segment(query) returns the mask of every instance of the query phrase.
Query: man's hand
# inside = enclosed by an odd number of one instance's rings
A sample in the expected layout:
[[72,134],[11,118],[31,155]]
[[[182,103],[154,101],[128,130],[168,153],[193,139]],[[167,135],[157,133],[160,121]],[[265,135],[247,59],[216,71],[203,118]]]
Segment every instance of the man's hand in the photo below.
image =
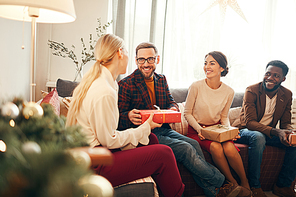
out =
[[272,135],[279,137],[280,140],[282,144],[284,144],[286,146],[290,146],[290,144],[287,139],[287,135],[288,135],[293,132],[289,130],[280,129],[272,128],[270,134],[271,132],[271,136]]
[[142,121],[140,113],[140,110],[134,109],[132,110],[128,113],[128,117],[131,122],[135,125],[141,125]]

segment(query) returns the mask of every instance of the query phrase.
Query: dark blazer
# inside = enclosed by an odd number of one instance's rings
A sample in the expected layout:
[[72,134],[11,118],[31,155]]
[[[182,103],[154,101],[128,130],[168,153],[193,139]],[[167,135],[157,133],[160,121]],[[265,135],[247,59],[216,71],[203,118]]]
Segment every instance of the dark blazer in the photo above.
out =
[[279,120],[280,122],[280,129],[292,129],[291,122],[291,114],[292,96],[292,92],[286,88],[282,86],[280,86],[277,93],[277,97],[275,109],[272,122],[268,126],[259,123],[263,116],[265,111],[266,101],[266,95],[264,87],[262,82],[260,82],[247,88],[244,95],[241,113],[240,115],[241,127],[244,128],[248,128],[249,130],[258,131],[263,133],[270,137],[270,133],[271,129],[276,127]]
[[[118,82],[119,87],[118,98],[118,105],[120,113],[118,129],[122,130],[133,127],[138,127],[132,123],[128,117],[128,112],[133,109],[155,109],[152,104],[144,78],[141,73],[137,68],[132,74],[126,77]],[[168,109],[172,107],[179,109],[177,104],[174,100],[170,92],[165,76],[161,74],[154,73],[154,84],[156,100],[156,105],[160,107],[160,109]]]

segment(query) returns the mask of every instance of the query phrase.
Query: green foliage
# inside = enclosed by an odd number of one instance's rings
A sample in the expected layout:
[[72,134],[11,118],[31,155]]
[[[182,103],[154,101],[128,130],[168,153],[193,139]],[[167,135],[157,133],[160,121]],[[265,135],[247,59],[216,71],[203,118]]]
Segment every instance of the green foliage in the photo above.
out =
[[0,182],[0,192],[1,196],[9,196],[52,197],[77,196],[83,197],[84,192],[78,185],[78,180],[86,175],[91,173],[86,169],[78,166],[71,156],[63,152],[47,152],[40,154],[24,154],[18,151],[18,157],[13,155],[1,161],[1,167],[0,171],[1,175]]
[[[63,196],[84,197],[83,189],[78,185],[80,179],[85,176],[94,173],[87,167],[77,164],[73,157],[65,151],[66,149],[88,145],[84,136],[79,127],[65,127],[65,117],[58,117],[54,112],[52,108],[49,104],[42,104],[44,115],[40,117],[31,117],[27,120],[22,114],[26,103],[21,99],[15,99],[13,102],[18,106],[20,113],[17,117],[13,119],[9,116],[2,116],[0,105],[0,140],[4,141],[7,147],[5,152],[0,152],[0,196],[47,197],[65,197]],[[34,153],[26,152],[22,149],[23,145],[28,142],[35,142],[41,147],[41,153]],[[13,120],[16,126],[11,126],[10,121]]]
[[96,27],[96,35],[95,39],[91,33],[89,36],[88,46],[85,42],[83,38],[81,38],[82,49],[81,54],[81,60],[80,65],[77,56],[75,53],[75,46],[73,45],[70,47],[73,49],[69,49],[71,48],[65,46],[64,43],[50,40],[48,40],[48,44],[51,50],[52,49],[53,50],[52,54],[56,56],[62,57],[64,58],[68,57],[69,58],[74,62],[76,71],[77,71],[74,81],[75,81],[82,70],[84,65],[88,62],[94,60],[95,62],[94,51],[95,45],[97,41],[100,37],[106,33],[107,28],[111,25],[112,21],[107,23],[107,24],[102,25],[100,19],[100,18],[97,19],[98,25],[98,27]]

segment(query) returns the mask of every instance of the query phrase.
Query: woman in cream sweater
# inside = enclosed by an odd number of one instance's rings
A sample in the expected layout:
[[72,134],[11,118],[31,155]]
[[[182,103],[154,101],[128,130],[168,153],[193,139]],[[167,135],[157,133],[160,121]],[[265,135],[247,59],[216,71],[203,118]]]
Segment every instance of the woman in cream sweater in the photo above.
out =
[[190,86],[186,101],[184,114],[189,126],[187,136],[198,141],[201,147],[209,152],[212,156],[213,161],[225,176],[227,180],[234,184],[238,185],[237,181],[234,178],[231,173],[229,165],[233,168],[240,178],[242,187],[239,196],[251,196],[251,192],[240,155],[238,154],[239,149],[234,144],[232,140],[220,143],[205,139],[201,132],[202,126],[208,126],[217,124],[221,124],[226,126],[230,125],[228,117],[228,113],[234,97],[234,92],[232,88],[221,82],[220,78],[228,73],[227,60],[224,54],[218,51],[214,51],[209,53],[205,56],[204,71],[206,75],[206,78],[195,82]]
[[67,126],[76,125],[81,125],[91,147],[100,146],[108,147],[113,153],[113,164],[110,166],[99,166],[95,169],[97,173],[107,178],[113,186],[117,186],[141,178],[152,176],[164,195],[165,196],[181,196],[184,190],[184,185],[181,179],[172,150],[168,146],[157,144],[147,146],[143,146],[132,149],[122,151],[121,148],[131,144],[134,148],[139,144],[147,145],[149,142],[149,136],[152,129],[162,125],[152,122],[152,114],[147,121],[137,128],[133,128],[122,131],[117,131],[119,117],[118,102],[118,85],[116,81],[119,74],[125,74],[128,62],[128,56],[122,39],[112,34],[106,34],[98,39],[95,49],[96,62],[92,67],[85,75],[79,85],[75,88],[67,117]]

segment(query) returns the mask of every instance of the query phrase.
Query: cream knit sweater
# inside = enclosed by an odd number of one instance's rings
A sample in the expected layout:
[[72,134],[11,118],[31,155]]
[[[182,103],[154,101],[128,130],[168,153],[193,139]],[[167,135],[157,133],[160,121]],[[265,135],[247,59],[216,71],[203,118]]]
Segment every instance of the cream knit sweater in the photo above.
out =
[[192,126],[199,134],[202,128],[199,124],[210,125],[214,124],[220,121],[222,125],[229,126],[228,113],[233,100],[234,94],[234,90],[230,87],[223,83],[221,85],[218,89],[213,89],[209,87],[206,83],[205,79],[194,82],[189,88],[189,89],[186,101],[184,113],[186,119],[191,127]]

